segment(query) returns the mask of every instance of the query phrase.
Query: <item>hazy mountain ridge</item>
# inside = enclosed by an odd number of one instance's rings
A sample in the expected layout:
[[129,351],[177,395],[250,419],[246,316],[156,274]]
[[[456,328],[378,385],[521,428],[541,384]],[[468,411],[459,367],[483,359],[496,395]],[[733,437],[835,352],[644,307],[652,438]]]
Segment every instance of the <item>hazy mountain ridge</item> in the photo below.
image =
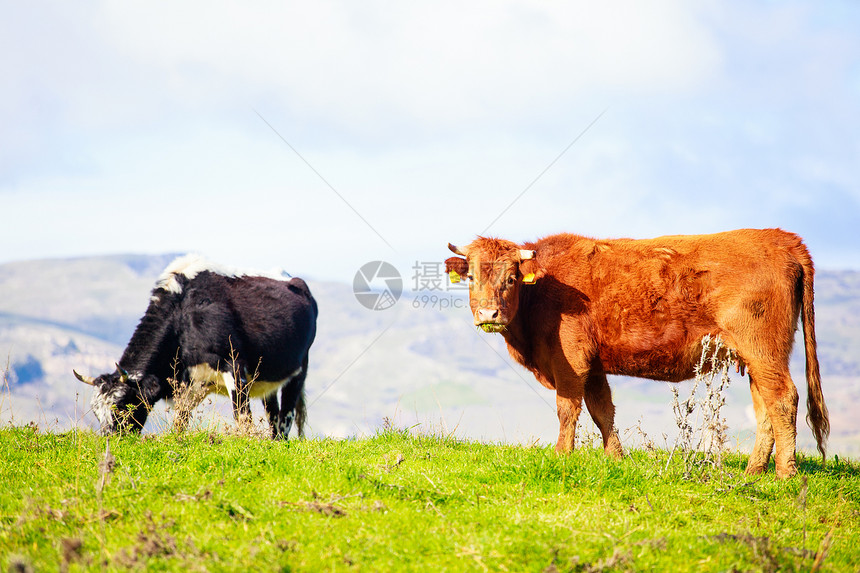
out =
[[[406,291],[396,306],[384,311],[368,311],[356,301],[350,284],[308,281],[320,308],[317,340],[311,350],[311,363],[307,386],[311,433],[344,436],[374,432],[386,417],[407,426],[416,424],[477,439],[528,442],[553,442],[557,432],[554,394],[542,388],[527,371],[512,363],[501,337],[476,332],[465,308],[438,309],[414,303],[416,294]],[[130,255],[0,264],[0,369],[8,386],[0,391],[0,415],[5,422],[13,417],[16,423],[34,421],[58,429],[95,422],[87,412],[91,390],[71,377],[72,368],[94,375],[112,369],[149,302],[149,291],[173,255],[155,256]],[[816,307],[817,335],[825,394],[832,418],[831,452],[860,454],[860,422],[853,413],[860,401],[860,271],[819,271],[816,276]],[[660,445],[664,435],[674,436],[670,393],[665,383],[614,377],[610,380],[618,410],[617,424],[623,433],[638,424]],[[744,443],[755,430],[747,381],[734,377],[724,412],[734,437]],[[802,397],[799,417],[801,446],[812,450],[810,433],[805,424],[805,385],[802,343],[798,341],[792,359],[792,373]],[[215,397],[209,409],[229,416],[227,401]],[[462,294],[438,293],[442,297],[463,301]],[[682,396],[689,392],[683,384],[678,387]]]

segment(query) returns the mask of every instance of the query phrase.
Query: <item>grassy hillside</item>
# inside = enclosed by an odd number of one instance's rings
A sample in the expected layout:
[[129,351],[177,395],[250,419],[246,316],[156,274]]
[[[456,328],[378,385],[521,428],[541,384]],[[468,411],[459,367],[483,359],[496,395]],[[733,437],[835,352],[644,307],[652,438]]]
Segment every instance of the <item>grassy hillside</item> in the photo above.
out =
[[0,566],[14,570],[150,570],[181,571],[261,570],[302,571],[336,570],[543,571],[664,570],[681,571],[857,571],[860,530],[860,465],[835,458],[822,470],[818,459],[800,458],[800,476],[781,483],[772,474],[751,478],[743,475],[744,457],[729,455],[722,470],[713,469],[684,478],[686,468],[677,455],[667,464],[668,452],[636,450],[621,462],[612,462],[593,448],[558,457],[549,448],[489,445],[389,429],[365,440],[312,439],[282,443],[214,433],[113,437],[108,441],[85,431],[45,435],[33,427],[5,428],[0,431]]
[[[395,308],[374,312],[359,305],[349,283],[325,283],[309,281],[320,308],[317,338],[312,348],[307,387],[309,403],[309,433],[319,437],[373,436],[384,417],[394,418],[400,426],[454,431],[459,438],[525,444],[555,442],[558,429],[554,392],[544,389],[533,376],[510,358],[501,336],[475,330],[461,291],[405,293]],[[112,369],[148,302],[152,285],[171,256],[120,256],[10,263],[0,267],[0,424],[22,425],[33,422],[57,432],[95,424],[89,409],[91,389],[73,379],[72,368],[92,376]],[[856,414],[860,396],[860,360],[855,349],[860,347],[860,272],[817,272],[816,277],[816,319],[823,383],[831,418],[830,452],[860,457],[860,418]],[[653,381],[611,376],[617,423],[626,447],[640,445],[642,432],[665,448],[678,432],[672,418],[670,385]],[[726,395],[725,415],[733,443],[748,451],[754,440],[755,421],[747,380],[736,375]],[[814,452],[814,442],[806,424],[803,352],[794,351],[792,370],[800,395],[798,448]],[[220,414],[231,420],[229,401],[216,398],[204,415]],[[259,401],[252,402],[257,416],[264,415]],[[400,269],[408,285],[412,270]],[[690,384],[680,384],[681,393],[687,392]]]

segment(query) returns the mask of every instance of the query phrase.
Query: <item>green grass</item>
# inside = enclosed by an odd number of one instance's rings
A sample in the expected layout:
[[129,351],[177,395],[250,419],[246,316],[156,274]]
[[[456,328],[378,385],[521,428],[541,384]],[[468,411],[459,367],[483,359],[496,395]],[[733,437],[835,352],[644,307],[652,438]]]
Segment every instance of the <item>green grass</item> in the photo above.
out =
[[772,472],[753,478],[743,475],[744,456],[729,455],[722,471],[685,481],[681,461],[666,466],[668,452],[635,450],[619,463],[609,460],[598,450],[586,449],[558,457],[550,448],[489,445],[391,430],[360,440],[296,440],[285,443],[205,432],[109,438],[114,464],[109,472],[104,464],[106,439],[84,431],[49,435],[28,427],[0,429],[0,567],[17,570],[278,571],[362,570],[479,571],[599,571],[603,570],[718,571],[856,571],[860,565],[860,464],[834,459],[822,470],[818,458],[800,458],[800,477],[778,482]]

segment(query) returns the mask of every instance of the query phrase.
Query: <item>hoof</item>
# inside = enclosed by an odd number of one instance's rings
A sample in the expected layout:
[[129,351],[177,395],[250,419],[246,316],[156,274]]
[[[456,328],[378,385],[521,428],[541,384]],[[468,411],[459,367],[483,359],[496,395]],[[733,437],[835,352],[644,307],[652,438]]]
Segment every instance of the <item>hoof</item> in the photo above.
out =
[[617,461],[621,460],[624,456],[623,448],[617,438],[613,439],[610,439],[608,443],[606,444],[604,449],[605,453],[608,457]]
[[797,468],[793,462],[786,467],[777,467],[776,472],[777,478],[782,479],[787,479],[793,477],[797,474]]
[[766,470],[766,465],[754,464],[749,464],[746,469],[745,473],[748,475],[758,475],[763,474]]

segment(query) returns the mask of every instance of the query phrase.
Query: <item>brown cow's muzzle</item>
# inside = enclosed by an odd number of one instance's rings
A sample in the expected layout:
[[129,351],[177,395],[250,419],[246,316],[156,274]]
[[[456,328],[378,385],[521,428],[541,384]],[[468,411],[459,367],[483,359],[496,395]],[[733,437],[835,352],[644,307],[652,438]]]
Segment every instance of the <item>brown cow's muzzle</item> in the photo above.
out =
[[507,327],[502,321],[501,311],[497,308],[479,308],[475,313],[475,325],[482,329],[485,332],[501,332]]

